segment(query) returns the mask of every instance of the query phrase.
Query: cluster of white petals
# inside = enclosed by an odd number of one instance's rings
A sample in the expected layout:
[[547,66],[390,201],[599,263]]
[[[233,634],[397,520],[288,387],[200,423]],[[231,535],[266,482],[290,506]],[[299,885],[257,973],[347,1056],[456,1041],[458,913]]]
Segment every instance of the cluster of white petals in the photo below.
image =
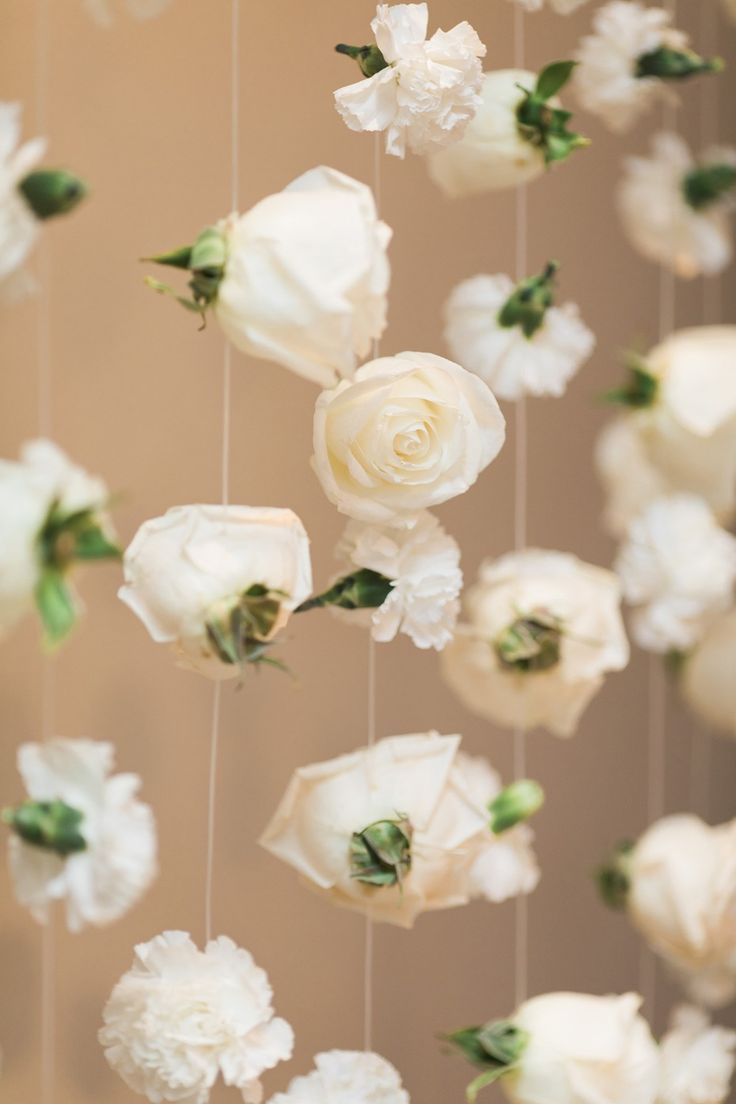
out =
[[[123,5],[127,12],[136,19],[145,20],[157,17],[171,4],[173,0],[123,0]],[[85,6],[91,17],[100,25],[108,27],[112,25],[114,21],[115,5],[114,0],[84,0]]]
[[686,700],[695,713],[716,730],[736,738],[736,680],[733,675],[736,668],[736,610],[732,609],[714,620],[706,630],[698,645],[688,657],[681,674],[680,686]]
[[713,1007],[723,1006],[736,996],[736,820],[713,828],[695,816],[686,814],[666,817],[652,825],[639,840],[627,860],[629,887],[627,906],[629,916],[651,946],[676,972],[693,1001]]
[[[496,724],[529,729],[540,725],[561,738],[573,735],[584,710],[601,687],[606,673],[623,669],[629,661],[629,648],[620,612],[621,588],[618,578],[610,571],[584,563],[571,554],[531,549],[482,564],[478,581],[465,595],[466,624],[461,624],[452,643],[443,652],[443,676],[469,709]],[[545,669],[521,670],[503,663],[496,645],[517,622],[541,617],[548,624],[559,626],[559,660]]]
[[520,326],[502,326],[499,321],[499,313],[516,288],[508,275],[477,275],[460,283],[452,292],[445,306],[445,338],[453,359],[481,377],[501,399],[516,400],[526,395],[559,397],[564,394],[568,382],[591,355],[595,345],[595,337],[582,320],[577,306],[571,302],[560,307],[552,306],[545,311],[543,323],[531,337],[527,337]]
[[687,49],[688,37],[671,26],[672,16],[664,8],[647,6],[636,0],[611,0],[596,10],[593,19],[593,33],[583,38],[577,56],[578,63],[573,80],[581,105],[590,112],[600,117],[611,130],[625,132],[657,101],[671,94],[662,78],[636,75],[639,59],[663,47],[678,50]]
[[625,601],[636,607],[633,622],[634,638],[641,647],[654,652],[686,651],[693,647],[715,616],[731,606],[736,580],[736,538],[720,527],[708,505],[699,497],[681,494],[656,499],[630,524],[626,540],[618,554],[615,569],[621,579]]
[[589,0],[515,0],[515,2],[528,11],[540,11],[547,3],[556,14],[569,14],[575,11]]
[[428,8],[426,4],[379,4],[371,28],[387,66],[375,75],[335,91],[336,107],[348,127],[354,131],[386,131],[386,151],[403,158],[408,147],[412,152],[421,154],[459,139],[480,103],[479,91],[482,77],[480,58],[485,57],[486,49],[469,23],[463,21],[447,32],[438,29],[428,40]]
[[168,644],[176,654],[179,665],[216,680],[239,677],[240,667],[220,660],[207,633],[207,621],[254,586],[263,586],[280,596],[279,613],[268,638],[272,639],[286,624],[292,611],[311,593],[312,583],[308,536],[299,518],[289,509],[227,505],[190,505],[170,508],[164,516],[144,521],[124,555],[124,584],[118,596],[139,617],[155,642]]
[[388,1061],[375,1053],[335,1050],[318,1054],[314,1058],[315,1069],[307,1075],[294,1078],[285,1092],[275,1094],[268,1104],[409,1104],[409,1095],[403,1087],[399,1073]]
[[676,133],[662,132],[653,136],[650,156],[629,157],[624,161],[625,172],[618,191],[618,205],[623,227],[632,245],[646,258],[673,270],[679,276],[685,278],[717,275],[730,263],[733,253],[731,221],[733,198],[726,195],[700,208],[693,207],[687,200],[684,187],[687,175],[702,166],[716,164],[736,166],[736,148],[707,150],[699,159],[694,158],[685,141]]
[[386,253],[392,231],[378,218],[371,188],[333,169],[318,167],[300,176],[282,191],[262,200],[243,216],[234,215],[222,222],[228,255],[214,306],[217,320],[232,343],[242,352],[278,363],[322,386],[330,386],[340,377],[351,377],[359,359],[364,358],[385,329],[390,271]]
[[120,918],[136,903],[151,884],[157,872],[155,823],[150,808],[136,798],[141,779],[135,774],[112,774],[114,751],[110,744],[91,741],[54,739],[41,744],[23,744],[18,750],[18,765],[29,799],[35,802],[61,801],[82,815],[80,830],[87,848],[65,856],[26,842],[13,833],[9,840],[9,859],[16,897],[41,923],[47,922],[50,904],[57,900],[64,902],[69,930],[77,932],[87,925],[106,925]]
[[675,1009],[667,1032],[660,1042],[661,1078],[658,1104],[721,1104],[727,1099],[736,1062],[736,1032],[711,1024],[709,1018],[700,1008],[685,1005]]
[[460,568],[460,550],[456,542],[443,528],[438,519],[428,512],[422,512],[411,529],[406,529],[349,521],[337,549],[337,555],[355,567],[373,570],[391,580],[393,584],[390,594],[378,609],[352,612],[346,616],[370,624],[373,638],[380,643],[393,640],[398,632],[408,635],[417,647],[441,650],[452,638],[460,607],[459,596],[462,586],[462,572]]
[[[459,757],[460,737],[429,733],[384,738],[370,747],[331,760],[297,769],[279,806],[260,841],[266,849],[295,868],[312,888],[337,904],[367,914],[374,919],[409,928],[421,912],[463,905],[477,895],[493,901],[534,889],[538,876],[528,832],[516,828],[496,838],[491,832],[488,805],[499,789],[498,778],[483,761]],[[396,821],[400,816],[411,825],[411,866],[399,885],[369,885],[351,875],[351,843],[353,836],[380,821]],[[499,847],[495,863],[490,851]]]
[[292,1055],[294,1033],[287,1022],[274,1016],[271,989],[266,972],[256,965],[251,955],[224,936],[209,942],[201,953],[185,932],[170,931],[136,947],[134,964],[116,985],[104,1009],[104,1025],[98,1035],[109,1063],[131,1089],[155,1104],[170,1100],[190,1104],[206,1104],[219,1075],[225,1084],[239,1089],[246,1104],[260,1104],[263,1095],[260,1076]]
[[22,295],[30,282],[20,271],[35,243],[40,229],[40,224],[18,187],[21,181],[37,164],[44,155],[46,144],[45,139],[36,138],[19,147],[21,126],[21,107],[18,103],[0,102],[0,301]]

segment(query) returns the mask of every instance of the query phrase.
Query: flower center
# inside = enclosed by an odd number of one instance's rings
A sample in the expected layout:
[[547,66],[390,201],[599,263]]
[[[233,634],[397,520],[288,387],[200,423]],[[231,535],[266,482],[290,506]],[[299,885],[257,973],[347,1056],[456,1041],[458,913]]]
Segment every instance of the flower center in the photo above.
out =
[[394,440],[394,451],[399,458],[406,460],[414,460],[425,457],[430,447],[431,437],[426,424],[419,423],[414,426],[397,434]]
[[493,643],[494,650],[503,667],[523,672],[538,672],[550,669],[559,663],[562,632],[561,624],[557,618],[543,610],[537,610],[526,616],[520,617],[509,626]]
[[353,879],[372,886],[386,886],[401,885],[405,876],[410,872],[412,861],[411,849],[412,829],[406,816],[398,814],[397,819],[377,821],[359,832],[353,833],[350,845],[350,874]]

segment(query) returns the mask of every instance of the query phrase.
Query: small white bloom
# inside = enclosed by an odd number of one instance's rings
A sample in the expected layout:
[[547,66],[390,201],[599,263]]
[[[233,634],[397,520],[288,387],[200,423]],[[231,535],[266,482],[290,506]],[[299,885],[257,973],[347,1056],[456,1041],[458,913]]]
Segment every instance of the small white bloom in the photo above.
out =
[[[460,626],[455,637],[442,654],[443,675],[468,709],[502,726],[532,728],[539,724],[561,738],[573,735],[584,710],[603,684],[606,672],[624,669],[629,660],[629,649],[620,612],[621,594],[620,582],[612,572],[585,563],[566,553],[528,550],[482,564],[478,583],[467,592],[465,607],[468,623]],[[534,658],[514,660],[504,649],[520,636],[540,638],[539,664],[535,669]]]
[[268,1104],[409,1104],[409,1095],[403,1087],[399,1073],[387,1060],[375,1053],[334,1050],[329,1052],[317,1054],[314,1059],[315,1069],[307,1075],[294,1078],[285,1092],[275,1094]]
[[658,1104],[722,1104],[727,1099],[736,1062],[736,1032],[711,1024],[709,1018],[701,1009],[691,1006],[680,1006],[673,1014],[669,1029],[660,1043],[661,1067],[661,1081]]
[[708,624],[731,604],[736,580],[736,538],[719,527],[711,510],[703,500],[694,496],[681,494],[654,500],[630,525],[626,540],[617,557],[615,569],[621,579],[625,601],[636,607],[633,621],[634,638],[642,648],[659,653],[688,650],[699,640]]
[[288,509],[216,505],[193,505],[170,508],[165,515],[143,523],[124,555],[125,584],[118,595],[140,618],[154,641],[171,645],[181,665],[217,680],[238,677],[240,666],[220,660],[208,634],[207,623],[238,601],[252,586],[263,586],[280,597],[279,613],[266,639],[271,640],[286,624],[291,613],[311,592],[311,569],[308,538],[300,519]]
[[[124,0],[125,9],[136,19],[145,20],[157,17],[161,13],[171,4],[172,0]],[[114,0],[84,0],[85,7],[92,18],[100,25],[108,27],[114,23],[114,13],[115,5]]]
[[482,71],[479,59],[485,56],[486,49],[469,23],[463,21],[447,32],[439,30],[428,40],[428,8],[426,4],[379,4],[371,26],[378,46],[388,66],[372,76],[335,91],[335,106],[349,128],[360,131],[386,131],[386,151],[403,158],[407,149],[420,154],[458,140],[480,104],[479,93]]
[[498,454],[505,440],[505,420],[491,391],[482,380],[449,360],[426,353],[406,352],[368,362],[358,370],[353,381],[344,381],[319,396],[315,409],[313,465],[325,493],[340,512],[358,520],[410,526],[422,510],[464,493]]
[[538,396],[562,396],[570,380],[593,352],[595,337],[581,319],[576,305],[568,303],[561,307],[550,306],[545,312],[543,322],[531,337],[527,337],[519,325],[503,326],[499,321],[499,313],[515,290],[515,283],[506,275],[479,275],[462,282],[454,289],[445,307],[445,338],[453,359],[481,377],[501,399],[516,400],[527,394]]
[[736,610],[731,610],[714,621],[707,629],[699,644],[688,657],[681,673],[680,685],[684,696],[690,706],[705,722],[726,735],[736,737],[736,680],[733,675],[736,668]]
[[35,243],[40,230],[40,224],[18,187],[21,181],[36,165],[44,155],[46,144],[44,139],[34,139],[19,147],[21,123],[21,106],[15,103],[0,102],[0,298],[12,296],[12,286]]
[[80,830],[87,848],[64,857],[13,835],[9,841],[9,857],[16,897],[42,923],[46,923],[50,906],[54,900],[64,901],[69,929],[76,932],[88,924],[106,925],[122,917],[141,897],[156,876],[156,831],[151,809],[136,798],[141,779],[135,774],[112,774],[115,752],[110,744],[83,740],[54,740],[41,744],[23,744],[18,751],[18,767],[31,802],[61,801],[82,815]]
[[357,362],[369,353],[372,341],[380,337],[385,327],[390,271],[386,253],[392,231],[378,219],[371,188],[337,171],[322,167],[303,174],[281,192],[265,198],[243,216],[233,216],[221,224],[229,253],[214,304],[215,316],[229,339],[240,351],[277,363],[325,387],[342,377],[352,376]]
[[133,966],[117,983],[104,1009],[104,1026],[98,1034],[108,1062],[132,1091],[144,1096],[153,1104],[169,1101],[185,1104],[206,1104],[219,1075],[225,1084],[239,1089],[246,1104],[260,1104],[263,1095],[260,1076],[292,1055],[294,1033],[287,1022],[273,1015],[272,992],[266,973],[256,965],[251,955],[224,936],[209,942],[201,953],[186,932],[169,931],[136,948]]

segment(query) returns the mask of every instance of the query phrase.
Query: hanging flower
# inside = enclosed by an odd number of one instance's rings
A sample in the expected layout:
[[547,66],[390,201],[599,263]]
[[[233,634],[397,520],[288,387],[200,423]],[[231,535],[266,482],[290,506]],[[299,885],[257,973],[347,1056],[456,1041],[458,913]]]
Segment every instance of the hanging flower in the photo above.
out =
[[505,440],[505,421],[494,396],[485,383],[456,364],[428,353],[407,352],[366,363],[356,372],[353,382],[344,381],[319,396],[315,409],[313,465],[327,498],[344,514],[361,521],[412,526],[421,511],[465,492],[498,454]]
[[[130,15],[139,20],[148,20],[156,17],[171,5],[172,0],[124,0],[124,5]],[[100,25],[107,27],[112,26],[114,19],[114,13],[115,5],[114,0],[84,0],[85,6],[92,19]]]
[[686,278],[720,273],[730,262],[733,252],[730,218],[736,193],[736,149],[713,149],[695,160],[683,138],[673,133],[664,132],[654,135],[650,157],[630,157],[625,160],[625,174],[618,190],[618,205],[624,229],[632,245],[646,258],[673,270],[678,276]]
[[[584,4],[588,0],[546,0],[546,1],[555,13],[567,15],[575,11]],[[545,5],[545,0],[514,0],[516,3],[528,11],[540,11]]]
[[76,623],[81,607],[72,583],[73,570],[77,564],[93,560],[118,558],[120,554],[106,509],[109,495],[105,484],[76,465],[52,442],[41,439],[23,445],[20,462],[0,460],[0,636],[6,634],[35,604],[43,624],[47,644],[54,647],[64,640]]
[[346,619],[370,627],[373,638],[379,642],[392,641],[399,631],[409,636],[417,647],[441,650],[452,637],[459,610],[459,596],[462,585],[462,573],[459,566],[460,550],[455,540],[446,533],[437,519],[428,512],[422,512],[411,530],[349,521],[336,552],[352,566],[350,572],[340,578],[324,593],[307,600],[296,612],[326,606],[344,613]]
[[511,1018],[464,1029],[448,1036],[448,1040],[472,1063],[484,1071],[468,1087],[467,1098],[472,1103],[482,1088],[497,1081],[512,1104],[640,1104],[656,1104],[659,1075],[659,1053],[647,1023],[640,1014],[641,997],[631,992],[621,996],[596,996],[561,991],[536,997],[524,1002]]
[[711,1025],[709,1018],[701,1009],[691,1006],[680,1006],[673,1014],[669,1029],[661,1041],[661,1082],[658,1104],[722,1104],[728,1098],[731,1080],[736,1064],[736,1032],[720,1027]]
[[470,710],[497,724],[528,729],[541,725],[561,738],[573,735],[583,712],[603,684],[605,672],[623,669],[628,664],[629,650],[620,613],[621,588],[614,573],[589,565],[568,554],[530,549],[482,564],[478,582],[466,595],[467,624],[460,625],[452,643],[443,652],[443,671],[446,681]]
[[[358,360],[364,358],[385,328],[390,271],[386,254],[392,231],[378,219],[371,189],[333,169],[320,167],[303,174],[281,192],[264,199],[244,215],[234,214],[202,232],[194,244],[153,258],[155,262],[190,271],[191,298],[177,298],[182,305],[205,318],[210,307],[229,340],[242,352],[279,364],[322,386],[331,386],[340,377],[352,377]],[[149,277],[147,283],[157,291],[174,294],[166,285]]]
[[576,91],[582,106],[602,119],[611,130],[622,132],[630,129],[655,102],[671,95],[668,84],[702,73],[718,72],[724,67],[720,59],[706,60],[689,48],[687,35],[671,26],[672,15],[660,7],[648,7],[635,0],[611,0],[596,11],[593,18],[593,33],[583,38],[578,54],[579,63],[575,76]]
[[557,95],[569,80],[575,63],[560,60],[545,67],[538,76],[533,72],[518,69],[495,71],[484,74],[479,108],[460,141],[445,149],[433,153],[427,160],[431,177],[448,197],[460,198],[520,185],[541,176],[550,165],[566,159],[575,149],[588,146],[588,140],[568,128],[571,114],[562,109]]
[[632,922],[643,935],[652,949],[671,966],[693,1000],[711,1007],[720,1007],[736,997],[736,821],[712,828],[695,816],[687,814],[662,818],[650,827],[635,845],[625,844],[600,872],[600,883],[604,898],[609,905],[625,908]]
[[371,746],[327,762],[297,769],[280,805],[260,841],[265,848],[295,868],[316,891],[342,906],[362,912],[375,919],[410,929],[419,913],[466,904],[474,895],[499,900],[514,892],[527,892],[534,886],[536,870],[523,835],[507,846],[515,848],[516,869],[511,871],[501,858],[497,871],[474,868],[496,836],[516,826],[541,805],[539,788],[500,793],[487,805],[488,779],[467,780],[477,774],[474,763],[458,762],[459,737],[430,733],[386,738]]
[[736,668],[736,610],[731,610],[715,620],[707,629],[696,647],[686,658],[680,673],[679,685],[687,702],[696,714],[715,730],[736,738],[736,680],[733,675]]
[[193,505],[170,508],[165,515],[143,523],[124,555],[125,584],[118,595],[142,621],[154,641],[171,645],[180,665],[215,680],[239,677],[246,664],[277,664],[268,654],[275,637],[284,628],[293,610],[310,594],[312,584],[308,537],[299,518],[288,509],[217,505]]
[[268,1104],[368,1104],[409,1104],[409,1095],[403,1087],[399,1073],[387,1060],[374,1053],[335,1050],[317,1055],[314,1060],[315,1069],[307,1075],[293,1079],[285,1093],[276,1093]]
[[562,396],[570,380],[593,352],[595,337],[581,320],[577,306],[569,302],[561,307],[554,306],[554,280],[558,265],[551,261],[539,276],[528,278],[517,285],[506,275],[480,275],[461,282],[453,291],[445,307],[445,338],[453,359],[481,377],[501,399],[516,400],[527,394],[538,396]]
[[699,640],[712,618],[732,604],[736,574],[736,538],[719,527],[708,505],[696,496],[680,494],[654,500],[630,525],[626,541],[619,552],[614,568],[621,579],[625,600],[636,607],[633,623],[634,638],[642,648],[662,654],[689,649]]
[[479,92],[482,76],[480,60],[487,52],[470,23],[461,22],[448,32],[438,31],[427,40],[428,8],[426,3],[414,4],[379,4],[371,28],[377,41],[373,45],[358,47],[338,45],[336,50],[355,59],[365,79],[337,90],[334,97],[337,110],[349,128],[358,131],[386,131],[386,151],[403,159],[407,148],[421,154],[458,140],[479,106]]
[[266,972],[256,965],[251,955],[224,936],[209,942],[201,953],[186,932],[168,931],[135,948],[134,966],[117,983],[103,1011],[104,1025],[98,1034],[108,1062],[131,1090],[147,1098],[153,1104],[169,1101],[206,1104],[219,1075],[225,1084],[239,1089],[246,1104],[260,1104],[263,1095],[260,1076],[291,1056],[294,1042],[291,1026],[273,1014],[271,989]]
[[57,739],[40,744],[23,744],[18,751],[18,765],[28,796],[21,805],[3,810],[2,819],[10,827],[9,858],[16,897],[40,923],[47,923],[50,905],[57,900],[65,902],[68,928],[75,933],[88,924],[102,926],[117,920],[134,907],[156,876],[156,831],[151,809],[136,798],[141,780],[134,774],[112,775],[114,751],[110,744],[90,741]]

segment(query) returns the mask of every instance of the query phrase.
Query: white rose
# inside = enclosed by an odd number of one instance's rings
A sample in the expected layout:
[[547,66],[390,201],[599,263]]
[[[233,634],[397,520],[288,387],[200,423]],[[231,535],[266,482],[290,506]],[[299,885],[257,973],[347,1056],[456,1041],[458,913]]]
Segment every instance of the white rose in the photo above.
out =
[[214,307],[218,322],[234,345],[243,352],[278,363],[325,387],[342,377],[352,376],[358,359],[364,358],[385,327],[390,272],[386,252],[392,231],[378,219],[371,189],[332,168],[316,168],[301,176],[281,192],[264,199],[243,216],[233,216],[223,224],[228,253],[223,277],[218,287]]
[[712,512],[702,499],[689,495],[675,495],[654,500],[630,525],[626,540],[618,554],[614,568],[621,579],[625,600],[636,607],[633,622],[634,637],[642,648],[659,653],[688,650],[696,643],[716,614],[731,605],[736,578],[736,538],[719,527]]
[[445,338],[453,359],[482,378],[500,399],[515,400],[527,394],[537,396],[562,396],[570,380],[590,356],[595,346],[595,337],[581,320],[577,306],[569,302],[561,307],[550,306],[545,310],[542,323],[531,337],[527,337],[520,325],[504,326],[499,322],[499,313],[517,288],[514,282],[506,275],[479,275],[462,282],[453,290],[445,306]]
[[34,167],[44,155],[46,144],[44,139],[35,139],[19,147],[21,116],[21,106],[15,103],[0,102],[0,297],[11,296],[12,290],[9,285],[25,262],[37,239],[41,225],[18,187],[21,181]]
[[512,1018],[513,1024],[528,1033],[528,1042],[516,1068],[501,1078],[501,1086],[513,1104],[634,1104],[655,1104],[659,1075],[659,1054],[647,1023],[639,1013],[642,998],[633,993],[617,996],[596,996],[562,992],[536,997],[522,1004]]
[[649,353],[645,361],[645,368],[657,379],[659,386],[657,402],[682,428],[696,435],[706,437],[733,423],[736,415],[736,326],[732,325],[694,327],[676,332]]
[[144,522],[124,555],[125,584],[118,595],[142,621],[154,641],[171,645],[181,665],[215,679],[238,677],[240,666],[219,659],[207,629],[208,622],[226,613],[252,586],[263,586],[279,598],[278,614],[265,639],[270,641],[285,625],[291,613],[311,592],[311,570],[308,538],[300,519],[288,509],[216,505],[193,505],[170,508],[164,516]]
[[16,897],[40,922],[46,923],[52,902],[59,900],[65,903],[68,928],[75,933],[87,925],[107,925],[124,915],[142,896],[157,875],[155,822],[150,808],[136,798],[141,780],[134,774],[112,775],[114,752],[111,744],[82,740],[53,740],[41,744],[22,744],[18,753],[18,767],[31,802],[61,801],[83,816],[79,827],[86,849],[63,855],[12,834],[9,841],[9,859]]
[[372,76],[335,91],[335,106],[349,128],[358,131],[386,131],[386,151],[403,158],[407,147],[418,154],[458,140],[478,106],[482,72],[479,59],[485,56],[486,49],[468,22],[459,23],[448,32],[438,31],[427,41],[428,8],[426,4],[379,4],[371,27],[386,66]]
[[655,952],[662,956],[680,976],[689,994],[697,1001],[713,1007],[724,1005],[736,995],[736,821],[712,828],[691,814],[665,817],[649,828],[637,843],[627,862],[629,885],[627,908],[630,917]]
[[736,1032],[710,1024],[709,1018],[701,1009],[691,1006],[680,1006],[673,1014],[669,1029],[660,1042],[661,1068],[661,1080],[658,1104],[722,1104],[728,1097],[736,1060]]
[[[442,654],[443,673],[448,683],[470,710],[499,725],[528,728],[541,725],[560,737],[572,736],[585,709],[603,684],[605,672],[623,669],[628,664],[629,650],[620,611],[621,593],[619,580],[612,572],[587,564],[566,553],[528,550],[482,564],[478,582],[466,595],[467,624],[459,627],[456,637]],[[508,652],[522,640],[528,650]]]
[[684,697],[696,714],[720,732],[736,737],[736,680],[733,675],[736,668],[736,610],[732,610],[713,622],[694,651],[688,656],[681,675],[680,684]]
[[407,352],[369,362],[358,370],[353,381],[344,381],[318,397],[314,420],[314,468],[327,497],[341,512],[358,520],[411,526],[419,512],[465,492],[498,454],[505,440],[505,421],[494,396],[484,382],[451,361],[426,353]]
[[387,1060],[374,1053],[335,1050],[318,1054],[314,1058],[315,1069],[307,1075],[293,1079],[285,1092],[275,1094],[268,1104],[351,1104],[409,1104],[409,1095],[403,1087],[399,1073]]

